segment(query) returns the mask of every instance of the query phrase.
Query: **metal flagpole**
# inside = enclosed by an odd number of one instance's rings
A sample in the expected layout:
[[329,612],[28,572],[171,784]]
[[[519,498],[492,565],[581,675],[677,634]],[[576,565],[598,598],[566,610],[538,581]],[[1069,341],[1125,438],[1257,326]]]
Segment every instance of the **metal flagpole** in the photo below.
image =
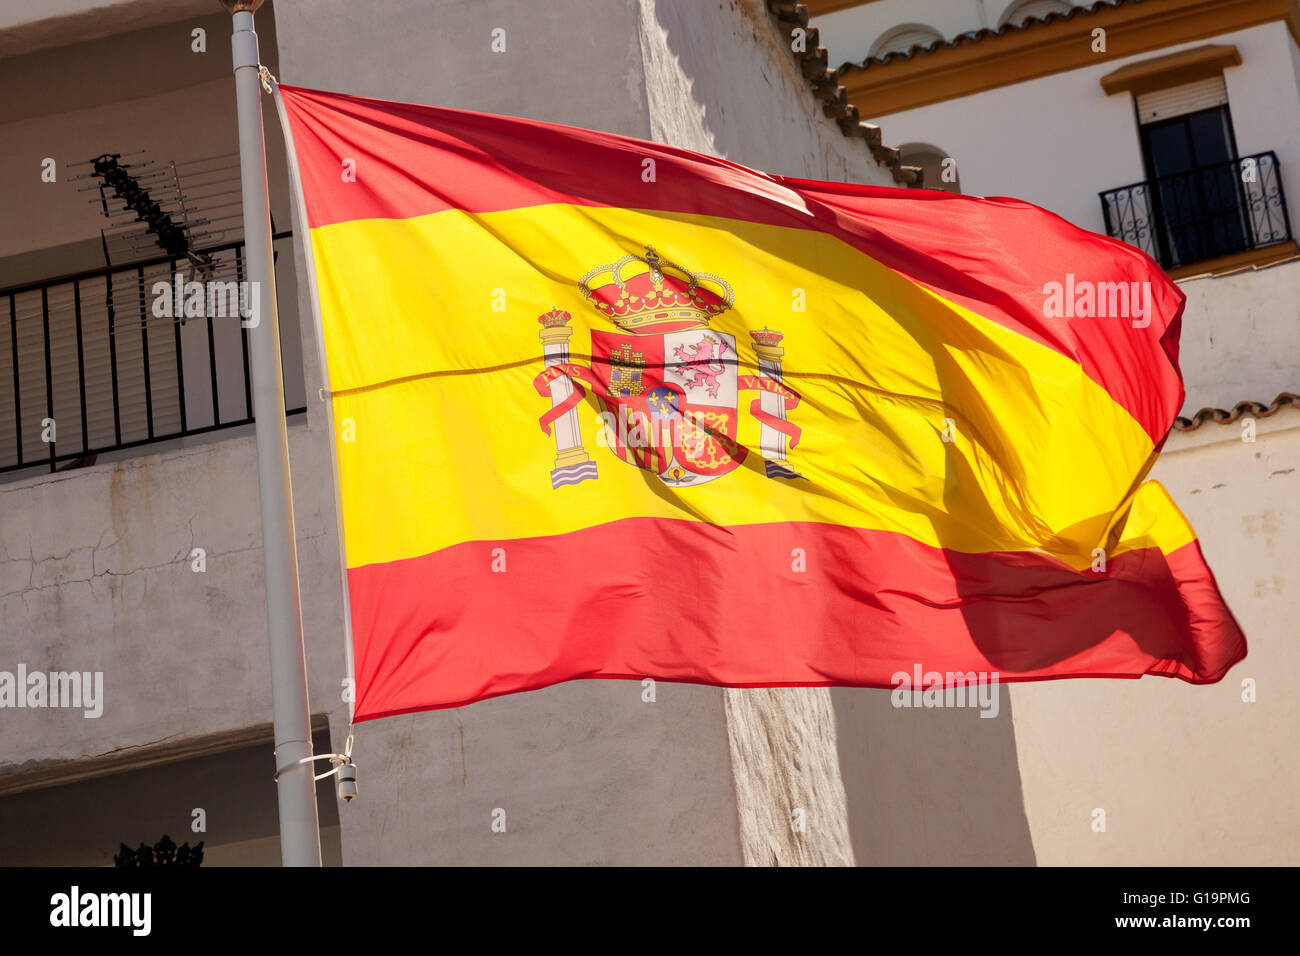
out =
[[233,19],[232,47],[237,103],[244,230],[247,271],[257,309],[249,326],[251,372],[258,464],[258,480],[267,596],[276,768],[282,860],[284,866],[321,866],[307,681],[285,415],[278,318],[272,256],[269,202],[262,119],[259,49],[252,16],[264,0],[220,0]]

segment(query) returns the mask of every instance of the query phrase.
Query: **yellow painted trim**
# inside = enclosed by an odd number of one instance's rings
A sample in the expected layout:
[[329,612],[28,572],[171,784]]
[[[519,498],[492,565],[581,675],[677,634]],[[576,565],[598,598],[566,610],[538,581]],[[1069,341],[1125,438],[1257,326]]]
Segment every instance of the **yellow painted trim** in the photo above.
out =
[[1167,275],[1173,280],[1222,275],[1248,268],[1258,268],[1279,263],[1300,256],[1300,247],[1294,239],[1289,241],[1217,258],[1167,271]]
[[[1078,14],[1067,20],[1058,19],[960,44],[870,64],[866,69],[850,69],[839,77],[850,99],[864,117],[876,118],[1005,86],[1175,45],[1209,38],[1267,22],[1285,20],[1294,39],[1300,45],[1300,0],[1147,0],[1141,4],[1126,3],[1091,14]],[[1092,32],[1099,28],[1106,30],[1106,53],[1094,53]]]
[[1108,95],[1124,92],[1143,94],[1205,79],[1221,74],[1224,68],[1241,65],[1242,57],[1234,44],[1212,44],[1127,65],[1102,77],[1099,83]]

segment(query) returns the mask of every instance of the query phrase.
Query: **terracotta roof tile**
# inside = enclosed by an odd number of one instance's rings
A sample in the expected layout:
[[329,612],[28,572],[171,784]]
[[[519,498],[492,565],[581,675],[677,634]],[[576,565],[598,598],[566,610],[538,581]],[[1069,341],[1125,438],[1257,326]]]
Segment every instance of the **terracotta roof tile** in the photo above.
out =
[[857,107],[849,102],[847,92],[839,82],[837,71],[829,69],[827,50],[818,45],[819,35],[817,28],[808,26],[808,12],[806,6],[793,0],[767,0],[767,6],[787,35],[787,41],[793,40],[795,28],[805,31],[803,51],[796,51],[792,42],[787,43],[814,95],[821,102],[825,115],[835,120],[845,136],[863,139],[876,161],[890,168],[894,181],[902,185],[921,185],[923,171],[918,167],[902,165],[899,150],[883,145],[879,127],[861,122]]
[[1237,404],[1230,410],[1215,408],[1201,408],[1192,418],[1178,417],[1174,426],[1175,430],[1186,432],[1194,431],[1207,422],[1222,424],[1230,424],[1247,415],[1258,417],[1269,417],[1285,407],[1290,406],[1300,409],[1300,395],[1289,392],[1282,392],[1267,406],[1262,403],[1253,401],[1244,401]]
[[1018,32],[1059,21],[1066,21],[1095,14],[1103,10],[1131,3],[1139,3],[1143,0],[1097,0],[1090,5],[1075,7],[1064,13],[1052,12],[1036,17],[1028,17],[1018,24],[1006,24],[996,29],[986,28],[965,32],[947,41],[939,39],[924,45],[915,45],[905,51],[890,51],[878,57],[868,57],[859,63],[850,61],[843,64],[835,71],[839,76],[849,72],[868,69],[874,65],[883,65],[896,60],[907,60],[918,54],[931,53],[943,48],[955,48],[964,44],[973,44],[989,38]]

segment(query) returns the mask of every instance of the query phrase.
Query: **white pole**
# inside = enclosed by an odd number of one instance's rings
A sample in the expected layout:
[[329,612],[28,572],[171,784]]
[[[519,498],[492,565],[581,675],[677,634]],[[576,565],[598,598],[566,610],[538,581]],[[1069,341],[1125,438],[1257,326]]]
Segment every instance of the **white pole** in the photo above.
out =
[[258,465],[258,482],[264,555],[282,863],[286,866],[321,866],[308,694],[281,364],[278,316],[272,256],[269,203],[262,119],[258,45],[252,15],[264,0],[220,0],[233,17],[232,44],[238,116],[246,270],[256,302],[256,323],[249,326],[251,373]]

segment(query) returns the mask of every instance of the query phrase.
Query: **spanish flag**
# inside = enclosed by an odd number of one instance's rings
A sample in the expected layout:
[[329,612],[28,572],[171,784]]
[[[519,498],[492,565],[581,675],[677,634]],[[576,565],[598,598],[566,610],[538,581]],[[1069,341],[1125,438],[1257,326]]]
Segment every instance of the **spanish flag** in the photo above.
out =
[[353,637],[357,720],[466,703],[580,678],[653,679],[738,687],[837,685],[890,688],[917,668],[946,675],[995,674],[1003,681],[1158,674],[1200,684],[1218,681],[1245,653],[1244,637],[1222,599],[1191,528],[1160,484],[1144,481],[1184,399],[1176,356],[1183,295],[1144,254],[1021,201],[782,178],[662,144],[527,120],[282,87],[310,235],[333,418]]

